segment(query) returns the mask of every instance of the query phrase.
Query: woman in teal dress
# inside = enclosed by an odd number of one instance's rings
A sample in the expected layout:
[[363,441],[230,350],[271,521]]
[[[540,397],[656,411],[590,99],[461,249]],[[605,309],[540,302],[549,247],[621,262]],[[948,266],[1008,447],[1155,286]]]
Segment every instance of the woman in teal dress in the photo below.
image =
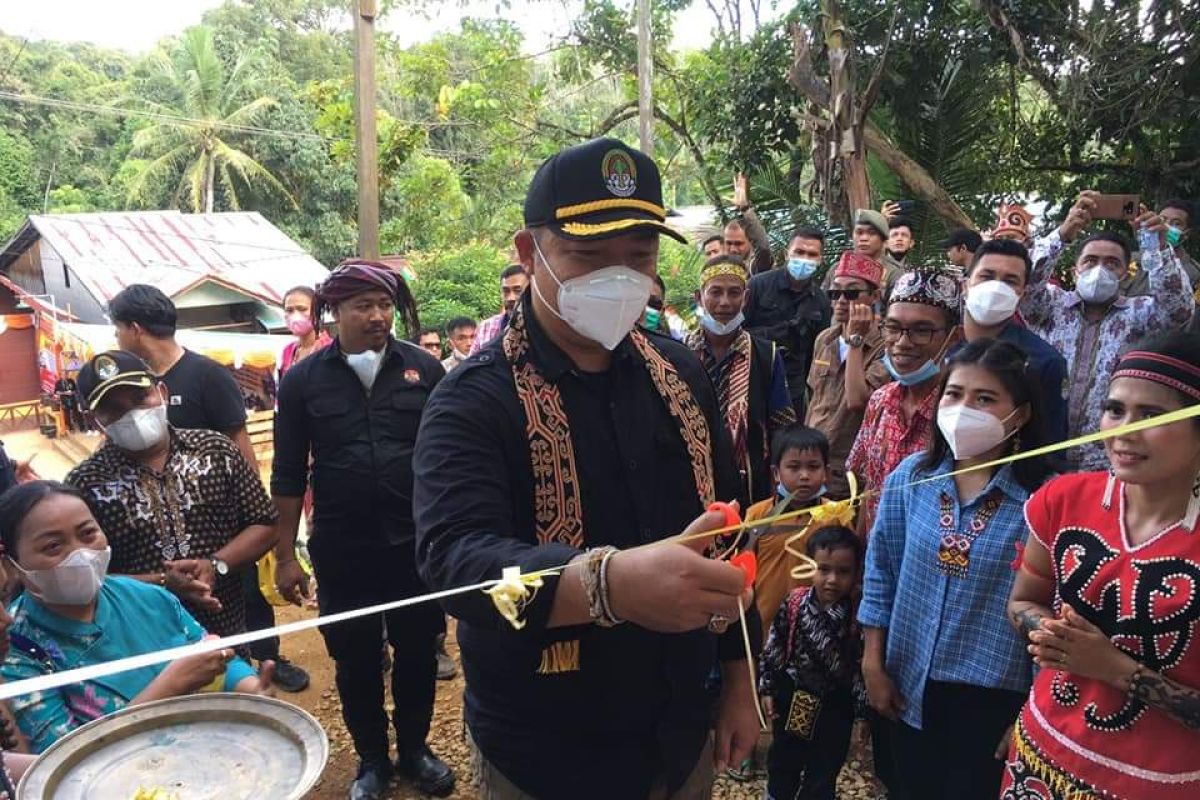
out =
[[[35,480],[0,496],[0,543],[26,590],[12,604],[11,646],[0,672],[8,683],[196,642],[204,638],[206,633],[173,594],[156,585],[127,577],[105,575],[110,555],[107,539],[78,491],[55,482]],[[227,649],[20,696],[9,701],[12,714],[34,753],[39,753],[76,728],[125,707],[208,689],[269,694],[272,665],[266,665],[261,675]]]

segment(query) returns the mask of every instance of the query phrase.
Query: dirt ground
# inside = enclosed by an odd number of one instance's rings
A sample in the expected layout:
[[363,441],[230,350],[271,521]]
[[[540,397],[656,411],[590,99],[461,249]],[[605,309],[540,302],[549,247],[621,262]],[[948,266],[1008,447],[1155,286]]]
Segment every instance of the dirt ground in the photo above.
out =
[[[284,640],[282,650],[284,655],[308,670],[312,683],[306,691],[295,695],[280,694],[281,698],[303,707],[320,720],[330,739],[330,759],[320,782],[308,796],[308,800],[344,800],[358,762],[341,718],[332,666],[318,631],[313,630],[290,636]],[[462,702],[463,682],[461,674],[455,680],[439,682],[430,744],[432,748],[453,767],[458,777],[457,789],[451,797],[457,800],[471,800],[476,797],[470,785],[469,753],[462,734]],[[869,754],[856,746],[839,781],[838,800],[878,800],[884,793],[876,787],[869,768]],[[726,778],[718,781],[713,800],[756,800],[763,797],[766,782],[737,783]],[[402,781],[397,779],[389,796],[390,800],[416,800],[427,797]],[[286,608],[277,610],[277,623],[287,622],[315,612]],[[448,639],[448,650],[457,660],[458,652],[452,629]]]

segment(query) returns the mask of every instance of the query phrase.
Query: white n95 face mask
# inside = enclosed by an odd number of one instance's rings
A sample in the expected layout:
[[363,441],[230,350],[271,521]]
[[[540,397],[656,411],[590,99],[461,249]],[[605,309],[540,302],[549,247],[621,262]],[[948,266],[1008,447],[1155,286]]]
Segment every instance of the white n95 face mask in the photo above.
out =
[[984,326],[997,325],[1009,319],[1015,314],[1019,301],[1016,291],[1006,283],[996,280],[988,280],[968,288],[965,303],[967,311],[973,320]]
[[1119,280],[1107,269],[1100,266],[1094,266],[1082,273],[1076,281],[1076,291],[1085,302],[1096,304],[1103,304],[1111,300],[1117,295],[1119,288]]
[[116,421],[104,427],[105,434],[120,448],[130,452],[142,452],[159,444],[167,434],[168,426],[167,406],[163,405],[150,408],[138,408],[132,409]]
[[956,460],[963,460],[973,458],[992,449],[1007,439],[1017,431],[1005,432],[1004,424],[1016,411],[1002,420],[987,412],[971,408],[963,404],[939,408],[937,416],[938,427],[945,438]]
[[56,605],[85,606],[95,599],[104,581],[111,556],[111,547],[100,550],[82,547],[72,552],[54,567],[46,569],[25,570],[17,566],[25,586],[37,598],[43,602]]
[[377,376],[383,360],[380,353],[369,349],[360,353],[352,354],[343,353],[344,359],[359,379],[366,391],[370,391]]
[[539,289],[537,280],[532,281],[534,290],[548,309],[578,333],[611,351],[627,336],[642,315],[650,296],[652,285],[650,278],[626,266],[620,265],[605,267],[565,281],[560,281],[534,238],[534,247],[553,280],[558,284],[557,311],[550,305]]

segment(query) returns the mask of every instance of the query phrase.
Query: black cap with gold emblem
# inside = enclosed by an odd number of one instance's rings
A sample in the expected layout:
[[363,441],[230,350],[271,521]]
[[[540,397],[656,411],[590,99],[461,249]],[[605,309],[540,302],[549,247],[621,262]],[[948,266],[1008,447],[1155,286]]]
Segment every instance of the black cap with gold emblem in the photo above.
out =
[[524,219],[527,227],[547,227],[568,239],[603,239],[637,230],[653,229],[686,244],[685,237],[665,223],[666,211],[663,205],[661,179],[657,166],[649,156],[613,138],[598,138],[562,151],[543,163],[532,180],[524,205]]
[[109,351],[98,355],[80,369],[77,379],[79,394],[84,400],[86,408],[95,409],[97,405],[108,392],[119,386],[129,386],[139,388],[148,388],[154,386],[157,380],[152,373],[148,365],[137,356],[125,351]]

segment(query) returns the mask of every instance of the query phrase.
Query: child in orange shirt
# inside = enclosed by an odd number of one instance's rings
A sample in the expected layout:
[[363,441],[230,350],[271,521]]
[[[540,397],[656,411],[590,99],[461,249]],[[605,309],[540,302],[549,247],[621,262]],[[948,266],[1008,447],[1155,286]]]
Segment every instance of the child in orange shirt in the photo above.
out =
[[[816,429],[798,424],[779,430],[772,443],[772,472],[777,485],[777,497],[752,505],[747,511],[745,521],[749,523],[788,511],[806,508],[829,501],[822,500],[829,475],[828,462],[829,444],[825,435]],[[783,548],[788,538],[803,530],[809,524],[809,514],[804,514],[757,532],[753,547],[757,558],[757,577],[755,583],[755,600],[763,627],[763,642],[783,601],[792,589],[802,585],[811,585],[811,581],[799,581],[792,578],[791,571],[800,562]],[[804,552],[806,536],[791,545],[799,552]],[[795,495],[786,508],[777,508],[789,495]]]

